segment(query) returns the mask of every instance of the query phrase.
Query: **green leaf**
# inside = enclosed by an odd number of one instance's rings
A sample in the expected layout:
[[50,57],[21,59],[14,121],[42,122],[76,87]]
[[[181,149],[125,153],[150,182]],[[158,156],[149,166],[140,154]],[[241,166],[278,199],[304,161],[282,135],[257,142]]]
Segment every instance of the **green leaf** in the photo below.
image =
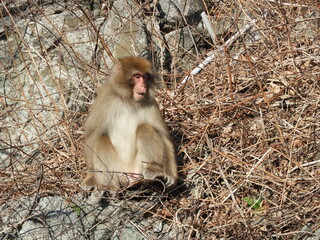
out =
[[260,198],[256,199],[248,197],[244,197],[243,199],[252,210],[258,210],[262,209],[263,198]]
[[81,214],[81,209],[78,205],[74,204],[70,206],[77,214],[79,217]]

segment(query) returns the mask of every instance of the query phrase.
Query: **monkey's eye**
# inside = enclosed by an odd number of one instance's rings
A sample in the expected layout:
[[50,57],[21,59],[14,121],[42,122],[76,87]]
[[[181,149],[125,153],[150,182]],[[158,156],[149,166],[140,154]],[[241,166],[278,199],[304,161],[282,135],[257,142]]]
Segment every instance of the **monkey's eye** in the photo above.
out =
[[134,78],[138,78],[137,79],[141,78],[141,77],[145,79],[146,77],[143,75],[139,73],[136,73],[135,75],[134,73],[132,77]]

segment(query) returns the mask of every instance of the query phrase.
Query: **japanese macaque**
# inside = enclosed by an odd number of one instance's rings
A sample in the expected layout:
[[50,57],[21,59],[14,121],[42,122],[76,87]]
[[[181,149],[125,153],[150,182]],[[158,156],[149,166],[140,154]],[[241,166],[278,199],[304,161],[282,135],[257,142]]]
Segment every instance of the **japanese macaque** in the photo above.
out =
[[87,175],[82,184],[85,189],[97,188],[99,190],[104,190],[106,189],[115,190],[133,185],[138,181],[142,179],[157,179],[164,180],[166,187],[171,187],[175,185],[178,178],[176,161],[174,148],[168,132],[167,127],[161,116],[161,112],[153,95],[152,87],[154,86],[154,79],[151,64],[147,59],[135,57],[127,57],[119,60],[115,65],[113,72],[108,80],[102,88],[98,90],[96,99],[92,106],[90,113],[85,126],[85,144],[86,162],[88,170]]

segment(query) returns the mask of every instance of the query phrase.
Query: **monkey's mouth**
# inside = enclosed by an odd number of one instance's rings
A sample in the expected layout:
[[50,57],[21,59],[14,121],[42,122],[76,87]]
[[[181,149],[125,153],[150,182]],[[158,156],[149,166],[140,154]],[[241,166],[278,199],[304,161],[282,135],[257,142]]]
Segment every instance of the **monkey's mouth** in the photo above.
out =
[[143,99],[145,95],[145,93],[143,92],[136,92],[135,95],[135,99],[138,101]]

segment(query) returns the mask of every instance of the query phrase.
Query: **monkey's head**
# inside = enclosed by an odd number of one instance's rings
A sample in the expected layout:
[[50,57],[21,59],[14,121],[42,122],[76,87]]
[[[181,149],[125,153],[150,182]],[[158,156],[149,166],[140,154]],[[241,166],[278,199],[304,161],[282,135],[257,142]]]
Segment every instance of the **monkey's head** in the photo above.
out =
[[122,93],[123,96],[133,98],[137,103],[145,99],[149,96],[149,90],[154,84],[154,79],[152,67],[150,62],[146,59],[138,57],[127,57],[119,59],[115,69],[115,75],[114,79],[115,83],[120,85],[121,89],[125,89],[127,91]]

